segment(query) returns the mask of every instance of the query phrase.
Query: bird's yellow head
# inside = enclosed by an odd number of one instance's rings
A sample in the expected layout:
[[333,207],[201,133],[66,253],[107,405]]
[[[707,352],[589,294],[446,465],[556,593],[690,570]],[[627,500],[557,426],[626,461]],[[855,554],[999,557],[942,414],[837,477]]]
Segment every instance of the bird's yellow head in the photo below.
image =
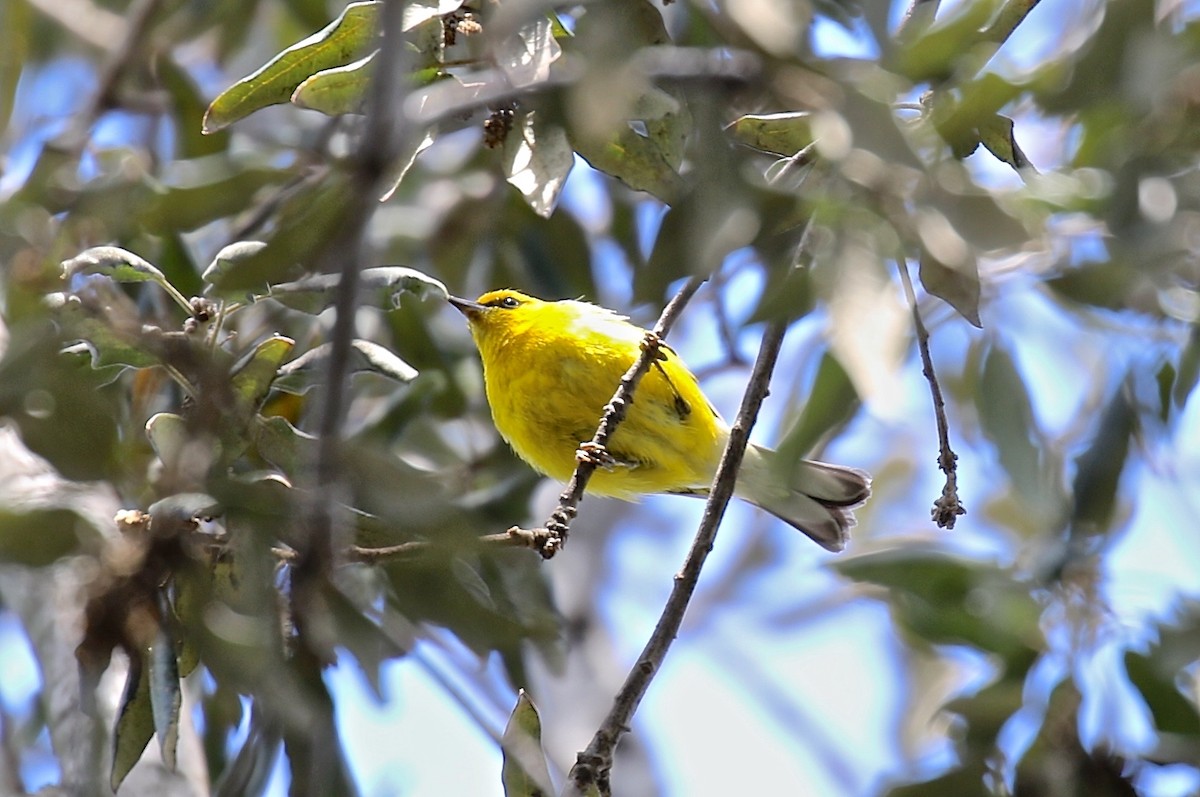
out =
[[489,291],[473,301],[452,296],[448,299],[452,305],[466,316],[473,336],[481,351],[485,351],[504,340],[538,323],[552,304],[511,289]]

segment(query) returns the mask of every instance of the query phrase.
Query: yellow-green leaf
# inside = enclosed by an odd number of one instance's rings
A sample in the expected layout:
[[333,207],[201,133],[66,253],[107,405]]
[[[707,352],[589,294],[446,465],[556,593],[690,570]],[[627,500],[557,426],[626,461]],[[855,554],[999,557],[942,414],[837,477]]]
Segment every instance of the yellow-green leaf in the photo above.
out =
[[518,700],[505,728],[501,741],[503,752],[502,779],[505,797],[548,797],[553,794],[552,785],[541,744],[541,724],[537,709],[523,688],[518,694]]
[[793,113],[749,114],[739,117],[726,128],[737,142],[753,148],[785,157],[791,157],[814,141],[811,125],[810,113],[802,112]]
[[155,731],[149,673],[138,657],[131,657],[126,686],[118,710],[117,720],[113,735],[113,756],[110,783],[114,793],[133,767],[140,759]]
[[371,79],[376,52],[350,64],[320,71],[304,80],[291,95],[291,102],[299,107],[318,111],[332,116],[360,112],[366,91]]
[[307,78],[321,71],[345,65],[361,57],[374,40],[379,4],[378,0],[367,0],[349,4],[340,16],[322,30],[286,49],[258,70],[222,92],[210,105],[204,117],[203,132],[210,133],[217,131],[261,108],[289,101],[296,90]]

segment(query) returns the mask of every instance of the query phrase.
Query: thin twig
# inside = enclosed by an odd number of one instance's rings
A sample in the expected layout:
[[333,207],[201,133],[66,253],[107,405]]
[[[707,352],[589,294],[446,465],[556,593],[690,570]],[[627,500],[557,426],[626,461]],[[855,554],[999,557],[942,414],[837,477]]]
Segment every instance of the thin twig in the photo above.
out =
[[[428,540],[416,540],[394,545],[375,548],[352,545],[345,552],[345,561],[369,564],[376,564],[384,561],[408,558],[437,549],[446,547]],[[518,527],[512,527],[505,532],[480,536],[473,541],[477,546],[491,548],[528,548],[539,550],[546,546],[548,533],[545,529],[524,530]]]
[[585,750],[578,755],[576,763],[568,776],[566,794],[582,795],[594,786],[602,796],[610,794],[609,779],[615,748],[622,735],[629,730],[631,720],[678,632],[707,555],[711,551],[725,509],[733,495],[737,475],[751,431],[768,391],[769,383],[787,326],[786,320],[777,320],[768,324],[743,400],[720,462],[699,528],[682,569],[675,577],[673,587],[656,627],[613,702],[613,706]]
[[898,269],[912,313],[918,346],[923,366],[923,373],[929,385],[934,408],[939,441],[939,452],[938,463],[946,478],[942,494],[934,503],[931,515],[939,527],[953,529],[957,517],[967,513],[957,494],[956,471],[957,456],[950,447],[948,423],[946,416],[944,399],[934,369],[929,349],[929,334],[921,317],[906,258],[901,254],[897,259]]
[[614,395],[605,408],[596,432],[591,441],[580,446],[576,468],[564,491],[560,495],[558,505],[545,524],[544,528],[520,533],[534,535],[541,543],[537,550],[546,559],[553,557],[566,541],[570,525],[592,474],[602,464],[604,451],[609,439],[626,415],[637,385],[658,356],[662,340],[673,325],[679,314],[704,281],[702,277],[692,276],[664,309],[652,332],[648,332],[642,344],[642,352],[622,378]]
[[997,14],[990,25],[983,34],[983,40],[999,44],[1005,42],[1034,8],[1039,4],[1040,0],[1008,0]]

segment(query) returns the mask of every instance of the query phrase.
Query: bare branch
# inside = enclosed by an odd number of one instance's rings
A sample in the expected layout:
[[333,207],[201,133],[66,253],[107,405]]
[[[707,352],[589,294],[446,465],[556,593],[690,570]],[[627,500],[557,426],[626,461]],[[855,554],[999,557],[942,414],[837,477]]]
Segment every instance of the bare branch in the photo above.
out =
[[956,471],[957,456],[950,447],[948,426],[943,396],[933,366],[929,350],[929,334],[921,318],[906,258],[902,255],[897,258],[898,269],[912,313],[918,346],[923,366],[923,373],[929,384],[934,407],[939,441],[939,452],[938,463],[946,478],[941,496],[935,501],[931,514],[939,527],[953,529],[957,517],[967,513],[957,494]]
[[581,795],[593,786],[603,795],[610,794],[609,777],[616,745],[629,727],[631,720],[678,632],[707,555],[711,550],[726,507],[733,496],[736,479],[750,433],[768,391],[769,383],[787,326],[785,319],[768,324],[744,397],[717,470],[701,523],[682,569],[675,577],[673,589],[652,634],[615,698],[611,710],[570,772],[565,794]]

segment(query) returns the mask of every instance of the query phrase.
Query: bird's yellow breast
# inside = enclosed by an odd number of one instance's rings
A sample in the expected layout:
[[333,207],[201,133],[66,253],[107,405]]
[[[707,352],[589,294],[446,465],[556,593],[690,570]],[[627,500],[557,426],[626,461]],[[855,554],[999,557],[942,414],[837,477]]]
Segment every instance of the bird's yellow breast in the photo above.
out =
[[[611,312],[580,302],[531,302],[512,309],[492,308],[471,324],[483,360],[486,389],[496,427],[520,457],[540,471],[560,481],[568,481],[575,467],[578,446],[593,437],[605,407],[623,376],[639,354],[644,331]],[[706,400],[694,377],[666,346],[638,387],[626,417],[606,445],[616,464],[596,471],[588,485],[589,493],[629,498],[643,493],[685,490],[709,485],[725,440],[725,425]]]

